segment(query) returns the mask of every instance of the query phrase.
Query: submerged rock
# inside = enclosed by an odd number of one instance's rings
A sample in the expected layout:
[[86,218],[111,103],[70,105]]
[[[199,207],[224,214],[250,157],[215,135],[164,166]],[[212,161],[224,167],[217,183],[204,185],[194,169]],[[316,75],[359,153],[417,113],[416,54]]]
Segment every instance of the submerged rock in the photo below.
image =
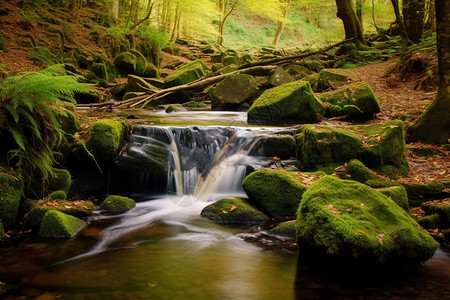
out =
[[231,109],[235,110],[243,103],[255,97],[259,90],[259,89],[255,80],[252,76],[243,74],[232,74],[227,77],[215,87],[209,90],[209,95],[212,101],[212,109]]
[[208,69],[206,65],[200,60],[196,60],[184,65],[177,70],[171,73],[164,81],[167,87],[171,87],[179,85],[183,85],[201,78],[201,77],[205,76]]
[[267,231],[271,234],[286,237],[295,238],[297,237],[296,230],[296,222],[297,221],[294,220],[290,221],[282,222],[275,227]]
[[136,206],[136,204],[134,200],[127,197],[119,196],[115,195],[111,195],[106,198],[103,202],[100,207],[100,211],[101,210],[107,211],[111,213],[115,213],[119,214],[128,211],[132,209]]
[[417,223],[400,207],[393,201],[381,193],[359,182],[338,179],[332,176],[327,176],[314,183],[304,194],[297,213],[297,230],[300,248],[314,251],[314,253],[337,257],[344,257],[368,263],[420,262],[431,258],[439,245],[426,231],[420,229]]
[[317,116],[324,114],[325,108],[322,103],[315,96],[308,82],[300,81],[295,81],[271,89],[264,92],[254,103],[248,111],[248,122],[259,124],[276,124],[299,123],[309,123],[318,121]]
[[239,224],[246,225],[263,224],[267,222],[270,218],[262,212],[258,210],[249,204],[246,199],[240,198],[225,198],[218,201],[204,208],[201,213],[201,216],[207,218],[216,223],[225,224]]
[[85,226],[85,222],[77,218],[63,213],[58,211],[53,210],[47,212],[44,217],[39,231],[39,235],[45,237],[53,237],[57,238],[64,237],[72,237]]
[[251,203],[253,203],[271,217],[276,218],[283,218],[287,216],[294,216],[301,198],[307,187],[301,183],[297,177],[297,173],[280,170],[263,169],[252,173],[245,178],[243,182],[243,187],[248,196]]

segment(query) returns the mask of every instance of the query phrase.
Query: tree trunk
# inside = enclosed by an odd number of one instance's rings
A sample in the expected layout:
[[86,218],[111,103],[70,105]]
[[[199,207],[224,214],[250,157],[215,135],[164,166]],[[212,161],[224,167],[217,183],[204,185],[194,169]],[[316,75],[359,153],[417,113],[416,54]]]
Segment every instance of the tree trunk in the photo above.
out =
[[406,50],[409,38],[408,37],[404,23],[400,13],[399,3],[398,0],[391,0],[392,5],[393,5],[396,18],[396,22],[399,26],[400,30],[400,33],[402,37],[402,49],[405,50]]
[[336,0],[337,10],[337,15],[342,21],[344,26],[345,32],[345,39],[356,38],[359,43],[365,43],[365,41],[361,27],[351,3],[351,0]]
[[425,7],[425,0],[403,0],[403,8],[402,6],[403,19],[407,35],[410,40],[415,43],[419,43],[422,38],[424,25]]
[[227,1],[222,1],[226,3],[223,4],[223,16],[219,23],[219,27],[218,42],[217,44],[222,46],[224,38],[223,39],[224,33],[225,23],[227,19],[231,14],[235,8],[239,0],[235,0],[233,4],[231,6],[228,12],[227,11],[229,2]]
[[111,14],[114,20],[118,20],[119,18],[119,0],[116,0],[112,3],[111,8]]
[[436,17],[435,11],[434,0],[430,0],[428,4],[428,14],[426,19],[425,26],[430,32],[431,33],[436,31],[436,25],[435,21]]
[[363,0],[356,0],[356,14],[361,27],[361,30],[364,31],[363,23],[362,8],[362,4]]
[[[278,23],[278,27],[276,35],[273,42],[273,46],[276,48],[277,48],[281,35],[284,29],[285,23],[284,21],[279,21]],[[283,16],[286,20],[291,1],[292,0],[287,0],[285,9],[284,10],[284,14]]]
[[441,145],[450,143],[450,1],[446,0],[435,0],[436,18],[437,42],[439,77],[439,86],[437,94],[434,100],[429,107],[413,126],[409,127],[407,131],[408,137],[408,141],[419,141]]

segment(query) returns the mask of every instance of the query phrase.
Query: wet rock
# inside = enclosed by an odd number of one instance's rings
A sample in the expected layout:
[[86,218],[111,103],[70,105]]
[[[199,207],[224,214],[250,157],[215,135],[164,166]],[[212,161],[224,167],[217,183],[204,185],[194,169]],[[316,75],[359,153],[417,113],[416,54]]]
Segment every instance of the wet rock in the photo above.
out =
[[77,218],[63,213],[55,210],[47,212],[44,216],[39,232],[39,235],[45,237],[64,238],[73,236],[85,226],[85,223],[81,220]]
[[273,71],[272,71],[269,77],[269,83],[273,86],[278,86],[289,83],[293,81],[293,79],[291,76],[285,69],[281,68],[277,68]]
[[114,63],[114,64],[120,73],[125,75],[128,74],[134,74],[135,72],[137,60],[136,56],[129,52],[122,52],[115,58]]
[[267,232],[274,235],[286,237],[295,238],[297,237],[296,230],[296,222],[294,219],[293,221],[289,221],[283,222],[279,224],[275,227],[271,229]]
[[209,96],[211,97],[212,105],[212,109],[237,109],[242,103],[250,100],[255,97],[259,90],[255,80],[252,76],[243,74],[234,74],[227,77],[215,87],[209,90]]
[[338,179],[332,176],[327,176],[314,183],[304,194],[297,215],[297,223],[299,246],[307,251],[311,250],[315,253],[338,259],[347,258],[366,263],[384,264],[402,262],[422,262],[432,257],[439,246],[427,232],[420,230],[417,223],[401,208],[393,201],[381,193],[359,182]]
[[324,69],[320,71],[318,78],[317,87],[316,91],[324,91],[330,89],[335,89],[342,86],[347,83],[351,82],[352,80],[356,79],[356,75],[352,72],[347,70],[339,69]]
[[132,209],[136,206],[136,204],[134,200],[127,197],[119,196],[115,195],[111,195],[106,198],[103,202],[100,207],[100,210],[102,210],[106,211],[110,213],[118,214],[123,213]]
[[201,78],[206,75],[206,72],[208,69],[204,63],[200,60],[196,60],[184,65],[177,70],[171,73],[164,81],[167,87],[171,87],[179,85],[183,85]]

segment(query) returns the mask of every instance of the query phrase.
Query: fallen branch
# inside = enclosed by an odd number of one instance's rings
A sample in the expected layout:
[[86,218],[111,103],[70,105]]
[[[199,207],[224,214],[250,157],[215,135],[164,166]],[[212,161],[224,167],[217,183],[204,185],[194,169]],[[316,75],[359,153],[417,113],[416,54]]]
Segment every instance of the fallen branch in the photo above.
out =
[[257,66],[275,65],[283,63],[287,61],[291,61],[301,59],[323,53],[328,51],[343,44],[351,42],[356,40],[356,36],[355,38],[347,39],[337,43],[329,46],[326,48],[319,50],[300,54],[278,58],[266,60],[259,61],[246,64],[239,67],[239,69],[244,69]]

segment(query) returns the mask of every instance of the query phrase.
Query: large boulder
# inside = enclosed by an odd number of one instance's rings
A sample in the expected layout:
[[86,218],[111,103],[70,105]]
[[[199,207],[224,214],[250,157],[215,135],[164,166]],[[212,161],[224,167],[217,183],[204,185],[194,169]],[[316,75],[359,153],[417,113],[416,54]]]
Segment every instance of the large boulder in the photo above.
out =
[[115,195],[111,195],[106,198],[103,202],[100,207],[100,210],[102,210],[106,211],[110,213],[117,214],[123,213],[132,209],[136,206],[136,204],[134,200],[127,197],[119,196]]
[[403,186],[394,186],[390,187],[387,187],[378,189],[376,190],[382,193],[392,200],[409,214],[410,214],[410,209],[408,200],[408,196],[406,190]]
[[370,117],[381,111],[379,103],[372,90],[366,83],[361,82],[349,85],[337,91],[331,93],[323,94],[320,98],[321,102],[328,103],[327,111],[327,115],[331,117],[346,115],[353,118]]
[[284,69],[279,67],[270,73],[269,79],[269,83],[273,86],[278,86],[292,82],[293,80],[292,76]]
[[321,101],[316,98],[309,83],[302,81],[297,81],[285,84],[266,91],[257,99],[248,111],[248,122],[259,124],[276,124],[299,123],[309,123],[318,121],[317,117],[324,114],[325,108]]
[[212,101],[212,109],[231,109],[235,110],[242,104],[252,99],[258,93],[259,89],[255,80],[252,76],[243,74],[232,74],[227,77],[215,87],[209,90],[209,95]]
[[324,91],[330,89],[335,89],[344,85],[351,82],[351,81],[356,79],[356,75],[352,72],[347,70],[341,69],[324,69],[319,72],[317,86],[316,92]]
[[136,69],[137,59],[135,55],[129,52],[121,52],[114,60],[114,64],[121,74],[134,74]]
[[23,193],[23,182],[11,176],[4,174],[0,173],[0,220],[3,224],[6,229],[7,229],[17,223],[19,213],[20,205]]
[[208,70],[207,66],[200,60],[196,60],[191,62],[184,65],[177,70],[171,73],[164,81],[167,87],[172,87],[174,86],[186,84],[199,79],[206,75],[206,71]]
[[125,138],[129,132],[130,128],[129,124],[123,121],[108,119],[102,119],[92,124],[90,130],[91,134],[86,143],[87,148],[95,158],[97,162],[101,163],[112,160],[118,153],[123,143]]
[[77,218],[63,213],[58,211],[53,210],[47,212],[44,217],[39,231],[39,235],[44,237],[65,238],[74,236],[78,232],[85,226],[85,222]]
[[296,156],[296,146],[294,138],[290,135],[283,135],[271,135],[260,139],[260,149],[262,150],[257,152],[268,157],[276,157],[284,159],[289,159]]
[[209,205],[202,210],[201,216],[207,218],[216,223],[225,224],[253,225],[258,224],[263,224],[269,221],[270,218],[265,214],[258,210],[248,203],[246,199],[240,198],[225,198],[218,201],[214,203]]
[[304,125],[297,130],[297,134],[295,135],[297,146],[297,154],[303,168],[303,170],[314,170],[322,166],[334,164],[344,163],[354,158],[358,158],[362,148],[362,143],[360,138],[355,134],[340,128],[326,126]]
[[297,173],[280,170],[262,169],[262,170],[254,172],[247,176],[243,182],[243,187],[248,196],[251,203],[260,208],[269,216],[275,218],[283,218],[289,216],[294,216],[303,193],[308,188],[304,185],[303,185],[297,176]]
[[312,184],[310,188],[304,193],[297,215],[297,229],[299,246],[307,251],[312,250],[316,254],[321,254],[338,258],[349,258],[360,262],[381,264],[403,262],[422,262],[432,257],[439,245],[426,231],[422,230],[418,224],[400,207],[393,201],[381,193],[363,184],[353,181],[339,179],[332,176],[327,176]]

